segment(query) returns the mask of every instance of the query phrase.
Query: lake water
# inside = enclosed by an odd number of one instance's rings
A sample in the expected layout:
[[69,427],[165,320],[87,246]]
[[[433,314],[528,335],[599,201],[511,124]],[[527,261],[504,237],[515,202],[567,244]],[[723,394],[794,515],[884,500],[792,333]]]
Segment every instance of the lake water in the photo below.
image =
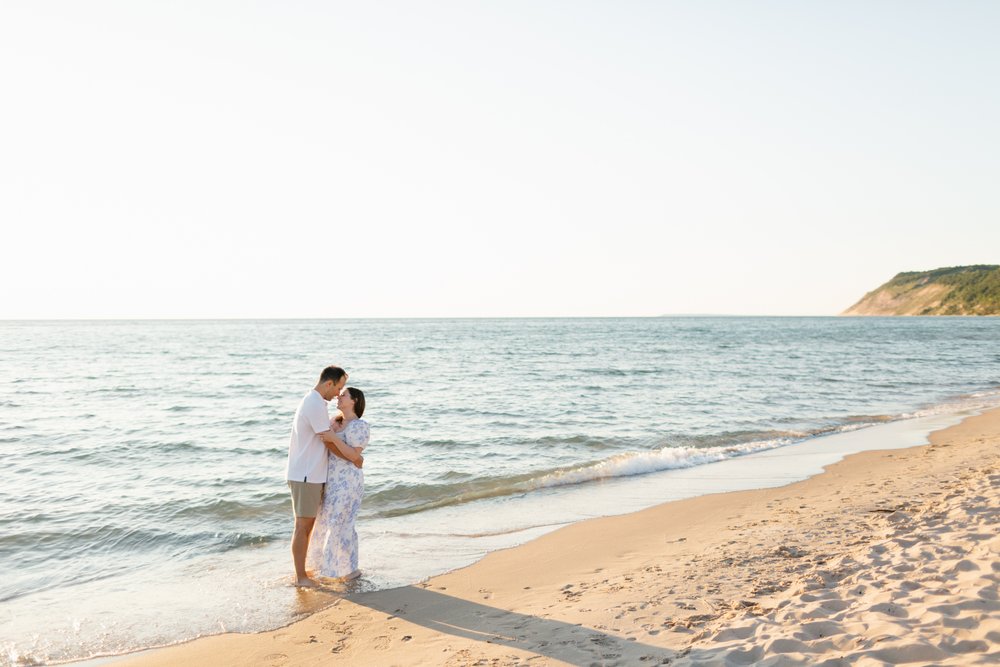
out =
[[[224,631],[256,631],[280,626],[323,605],[329,599],[304,597],[289,586],[291,509],[283,475],[291,416],[325,364],[341,364],[366,394],[373,441],[365,456],[366,493],[359,524],[363,589],[409,584],[581,518],[630,510],[674,498],[707,470],[743,470],[746,485],[766,485],[758,452],[790,453],[826,447],[824,436],[912,418],[956,414],[1000,403],[1000,318],[810,318],[669,317],[627,319],[0,322],[0,450],[4,463],[0,508],[0,664],[61,661],[122,652]],[[705,481],[694,493],[717,491],[720,485]]]

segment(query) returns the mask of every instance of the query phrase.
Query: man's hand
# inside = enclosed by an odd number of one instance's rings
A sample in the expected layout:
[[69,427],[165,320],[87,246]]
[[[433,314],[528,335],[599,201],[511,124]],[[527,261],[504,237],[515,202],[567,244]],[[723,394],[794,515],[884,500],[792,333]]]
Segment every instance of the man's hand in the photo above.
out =
[[358,456],[358,460],[357,460],[353,462],[356,467],[360,469],[363,466],[364,458],[363,456],[359,454]]

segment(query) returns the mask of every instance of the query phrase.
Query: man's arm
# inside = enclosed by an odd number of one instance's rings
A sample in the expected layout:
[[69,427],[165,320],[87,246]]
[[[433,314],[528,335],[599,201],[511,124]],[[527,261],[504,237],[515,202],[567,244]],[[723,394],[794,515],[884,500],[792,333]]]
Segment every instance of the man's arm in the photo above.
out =
[[363,456],[359,453],[354,448],[347,445],[330,430],[318,434],[322,439],[326,447],[331,453],[351,462],[360,469],[363,463]]

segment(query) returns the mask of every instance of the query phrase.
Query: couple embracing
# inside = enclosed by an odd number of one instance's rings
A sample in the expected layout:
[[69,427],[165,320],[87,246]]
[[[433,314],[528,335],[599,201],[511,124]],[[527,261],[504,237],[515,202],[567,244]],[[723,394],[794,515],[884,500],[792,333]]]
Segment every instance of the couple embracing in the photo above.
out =
[[[361,418],[365,409],[365,398],[360,389],[346,386],[348,375],[341,367],[329,366],[323,370],[316,387],[304,396],[296,412],[292,427],[286,471],[286,478],[291,492],[295,522],[291,546],[297,587],[315,587],[319,585],[306,573],[307,560],[317,576],[344,581],[358,577],[358,540],[355,525],[364,490],[362,451],[370,440],[369,424]],[[337,400],[337,413],[331,419],[327,402]]]

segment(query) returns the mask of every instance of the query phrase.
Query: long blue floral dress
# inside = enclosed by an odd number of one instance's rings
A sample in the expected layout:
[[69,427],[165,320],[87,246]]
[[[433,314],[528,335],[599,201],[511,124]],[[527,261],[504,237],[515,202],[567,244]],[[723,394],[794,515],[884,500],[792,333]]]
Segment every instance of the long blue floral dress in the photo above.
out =
[[[317,516],[308,552],[308,563],[316,575],[332,578],[341,578],[354,574],[358,569],[358,537],[355,528],[355,521],[360,508],[364,490],[364,480],[363,471],[350,462],[330,453],[328,464],[328,472],[323,501]],[[336,433],[345,443],[361,451],[368,445],[370,437],[370,426],[364,419],[356,419],[349,422],[343,430]]]

